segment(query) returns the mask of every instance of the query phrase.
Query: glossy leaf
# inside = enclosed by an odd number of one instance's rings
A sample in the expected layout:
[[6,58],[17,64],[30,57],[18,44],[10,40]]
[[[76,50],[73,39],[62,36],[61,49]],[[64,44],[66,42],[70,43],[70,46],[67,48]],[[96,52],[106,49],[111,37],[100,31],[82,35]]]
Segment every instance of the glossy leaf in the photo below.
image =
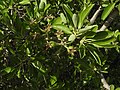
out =
[[14,2],[12,1],[14,0],[10,0],[9,5],[9,9],[12,9],[12,6]]
[[61,17],[59,17],[55,18],[52,22],[52,25],[57,24],[61,24],[62,22],[62,21]]
[[68,6],[64,4],[63,7],[64,12],[66,17],[67,23],[71,24],[72,25],[73,25],[72,18],[73,14],[71,10]]
[[78,29],[80,29],[82,27],[84,20],[87,16],[91,10],[93,8],[94,4],[89,5],[85,10],[84,10],[79,13],[78,18],[79,16]]
[[108,5],[104,10],[101,17],[102,20],[105,20],[112,10],[114,8],[115,4],[116,3],[112,3]]
[[116,38],[112,37],[107,39],[95,41],[92,42],[93,46],[95,44],[96,45],[100,45],[98,46],[103,45],[108,45],[112,42],[116,40],[114,39]]
[[[100,4],[104,10],[104,6],[109,4],[112,1],[117,4],[115,6],[116,10],[117,9],[119,2],[116,2],[116,0],[105,0],[99,1],[101,0],[0,0],[0,70],[0,89],[9,90],[53,90],[79,90],[83,89],[87,90],[91,89],[92,90],[96,89],[97,90],[104,88],[100,80],[100,73],[108,73],[111,78],[107,77],[111,81],[115,81],[114,86],[118,87],[119,85],[119,68],[119,64],[117,60],[119,60],[120,44],[119,15],[117,19],[113,20],[112,24],[104,31],[97,32],[101,27],[104,22],[100,20],[102,12],[100,11],[99,15],[95,20],[95,25],[91,25],[89,21],[94,15],[99,7]],[[111,64],[114,67],[114,64],[116,68],[112,68],[111,68]],[[93,7],[93,3],[95,6]]]
[[52,4],[47,4],[44,9],[44,12],[48,11],[47,10],[51,5]]
[[9,48],[8,48],[10,52],[14,55],[15,55],[15,53],[13,49]]
[[81,60],[82,59],[86,56],[86,50],[84,46],[80,45],[79,48],[79,52]]
[[101,48],[107,48],[107,49],[111,48],[115,48],[115,45],[107,44],[108,45],[104,45],[92,44],[96,47]]
[[46,6],[47,3],[47,0],[40,0],[40,3],[44,2]]
[[55,47],[57,45],[56,42],[52,41],[50,41],[50,43],[51,47]]
[[73,42],[76,38],[77,37],[73,34],[72,33],[68,39],[68,41]]
[[77,28],[78,22],[78,18],[77,14],[73,14],[72,19],[73,23],[75,28]]
[[114,34],[115,37],[117,38],[120,34],[119,30],[116,30]]
[[94,37],[96,33],[97,32],[91,31],[86,31],[88,32],[84,33],[86,37],[86,39],[90,39]]
[[55,84],[57,80],[56,76],[51,76],[50,81],[52,86],[53,85]]
[[113,32],[109,31],[100,31],[102,32],[97,32],[95,36],[92,38],[96,40],[101,40],[109,38],[113,36],[115,34]]
[[86,31],[93,30],[91,29],[97,26],[95,25],[91,25],[93,26],[86,26],[85,28],[79,29],[79,33],[82,33]]
[[29,57],[30,55],[30,51],[28,47],[26,50],[26,53]]
[[21,77],[20,72],[20,68],[17,73],[17,77],[20,78]]
[[60,16],[62,20],[62,22],[67,23],[67,21],[65,16],[62,12],[60,15]]
[[110,85],[110,90],[114,90],[115,89],[114,85]]
[[72,33],[68,27],[64,25],[60,24],[55,24],[57,25],[52,25],[53,28],[57,30],[61,30],[65,33],[68,34],[72,34]]
[[120,14],[120,3],[117,8],[118,8],[119,12],[119,16]]
[[98,54],[96,54],[98,53],[94,51],[90,51],[91,54],[98,64],[101,65],[101,60]]
[[91,30],[94,32],[96,32],[98,29],[98,25],[97,25]]
[[24,0],[20,2],[19,3],[19,4],[26,5],[26,4],[30,4],[30,0]]
[[71,10],[68,6],[64,4],[63,6],[65,10],[70,16],[72,19],[73,14]]
[[3,49],[3,47],[0,47],[0,51],[4,50]]
[[35,61],[37,62],[33,62],[32,65],[37,69],[41,72],[40,73],[44,74],[45,73],[47,72],[41,67],[41,65],[39,61]]
[[11,67],[6,67],[4,70],[8,73],[12,72],[11,71]]
[[43,3],[42,1],[39,6],[39,10],[44,11],[45,5],[44,1]]
[[120,87],[118,87],[114,90],[120,90]]

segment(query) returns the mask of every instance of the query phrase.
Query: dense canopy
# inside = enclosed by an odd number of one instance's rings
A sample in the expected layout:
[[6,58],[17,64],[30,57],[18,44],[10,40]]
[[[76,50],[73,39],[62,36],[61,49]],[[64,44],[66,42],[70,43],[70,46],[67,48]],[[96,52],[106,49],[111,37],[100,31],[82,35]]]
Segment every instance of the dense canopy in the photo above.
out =
[[54,90],[120,90],[120,21],[120,0],[0,0],[0,90]]

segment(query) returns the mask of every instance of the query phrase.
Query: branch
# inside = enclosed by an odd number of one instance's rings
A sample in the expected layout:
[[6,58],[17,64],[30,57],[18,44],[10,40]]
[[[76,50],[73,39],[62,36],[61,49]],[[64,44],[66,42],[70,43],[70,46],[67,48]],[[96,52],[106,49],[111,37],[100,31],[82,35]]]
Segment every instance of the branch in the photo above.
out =
[[107,89],[108,90],[110,90],[110,86],[109,85],[106,81],[102,73],[101,75],[101,81],[103,85],[103,87]]
[[108,18],[103,25],[97,32],[102,31],[104,31],[109,25],[110,27],[111,22],[119,15],[119,11],[116,9],[114,9],[111,14],[110,14]]
[[97,17],[102,9],[101,10],[101,5],[96,12],[95,12],[93,16],[90,20],[90,22],[92,25],[95,21]]

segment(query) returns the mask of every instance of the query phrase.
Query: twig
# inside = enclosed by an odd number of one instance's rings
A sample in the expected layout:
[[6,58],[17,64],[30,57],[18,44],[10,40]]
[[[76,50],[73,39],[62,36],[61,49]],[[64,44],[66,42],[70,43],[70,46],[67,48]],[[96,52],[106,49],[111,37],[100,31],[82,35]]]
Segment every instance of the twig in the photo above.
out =
[[108,18],[103,25],[98,31],[97,29],[97,32],[102,31],[104,31],[109,25],[110,27],[111,22],[119,15],[119,11],[116,9],[114,9],[111,14],[110,14]]
[[96,12],[95,12],[93,16],[90,20],[90,22],[92,25],[95,21],[97,17],[102,9],[101,10],[101,5]]
[[102,73],[101,76],[101,81],[103,85],[104,88],[108,90],[110,90],[110,86],[109,85],[105,79]]

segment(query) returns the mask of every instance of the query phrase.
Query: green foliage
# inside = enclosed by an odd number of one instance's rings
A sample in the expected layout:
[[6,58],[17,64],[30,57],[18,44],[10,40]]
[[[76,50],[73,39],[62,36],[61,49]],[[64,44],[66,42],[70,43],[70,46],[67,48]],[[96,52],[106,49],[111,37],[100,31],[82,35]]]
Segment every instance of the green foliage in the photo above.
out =
[[65,33],[68,34],[72,34],[72,33],[68,27],[64,25],[60,24],[55,24],[57,25],[52,25],[53,28],[57,30],[61,30]]
[[[113,26],[120,22],[115,20],[114,20],[110,26],[106,30],[97,32],[98,30],[106,19],[109,16],[113,9],[118,8],[119,10],[119,1],[111,0],[100,0],[102,1],[95,0],[82,0],[84,1],[78,0],[54,0],[56,1],[50,0],[1,0],[0,3],[0,90],[19,90],[23,89],[28,90],[90,90],[88,89],[97,90],[105,90],[100,80],[101,79],[100,74],[101,73],[105,74],[105,79],[109,79],[107,81],[110,85],[111,90],[119,90],[120,84],[118,77],[119,77],[119,70],[116,70],[116,66],[119,69],[119,55],[120,35],[119,28]],[[99,16],[93,25],[90,24],[90,19],[93,15],[97,9],[96,8],[97,5],[102,6],[102,10]],[[112,74],[116,73],[117,77]],[[118,63],[116,65],[116,58]],[[108,5],[107,7],[103,7],[106,5]]]
[[92,4],[88,6],[79,13],[79,18],[78,29],[80,29],[82,27],[84,20],[87,16],[91,10],[94,5],[95,4]]
[[104,10],[101,17],[102,20],[105,20],[106,18],[110,13],[114,7],[115,5],[115,3],[112,3],[108,5]]

